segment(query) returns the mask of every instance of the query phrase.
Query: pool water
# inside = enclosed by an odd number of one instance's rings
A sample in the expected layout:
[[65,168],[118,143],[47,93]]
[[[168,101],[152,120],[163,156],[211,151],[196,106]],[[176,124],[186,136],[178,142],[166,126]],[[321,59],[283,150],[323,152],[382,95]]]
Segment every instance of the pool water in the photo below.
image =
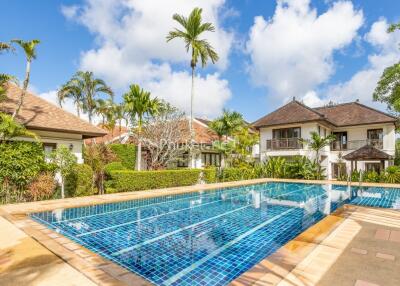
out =
[[343,186],[289,183],[267,183],[261,184],[145,199],[68,209],[60,209],[52,211],[31,214],[32,218],[42,223],[93,251],[143,277],[156,285],[225,285],[256,264],[302,232],[345,203],[359,205],[400,209],[400,189],[370,188],[350,188]]

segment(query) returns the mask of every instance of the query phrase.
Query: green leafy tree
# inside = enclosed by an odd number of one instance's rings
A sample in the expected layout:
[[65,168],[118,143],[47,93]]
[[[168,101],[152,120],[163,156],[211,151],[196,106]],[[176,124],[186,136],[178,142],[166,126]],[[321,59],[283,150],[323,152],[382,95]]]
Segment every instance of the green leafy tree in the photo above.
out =
[[38,40],[25,41],[18,39],[12,40],[12,42],[20,46],[24,51],[26,58],[27,63],[26,66],[26,71],[22,89],[18,104],[15,110],[12,115],[12,118],[15,118],[19,113],[24,101],[27,90],[29,84],[30,78],[31,63],[33,59],[36,59],[36,46],[41,42]]
[[113,96],[113,92],[110,87],[106,85],[106,84],[103,80],[98,78],[94,78],[93,72],[85,71],[78,71],[64,86],[63,84],[62,90],[64,89],[66,94],[71,94],[72,97],[75,98],[74,96],[79,95],[79,100],[77,97],[76,102],[79,102],[78,106],[82,108],[82,110],[88,114],[88,118],[90,123],[92,123],[93,116],[96,110],[96,102],[97,98],[102,94]]
[[137,170],[141,170],[141,151],[142,144],[140,138],[141,133],[143,125],[144,117],[149,115],[152,116],[158,113],[160,108],[160,101],[156,98],[151,98],[150,92],[144,90],[137,85],[131,85],[128,92],[124,94],[124,104],[128,113],[131,118],[137,118],[137,130],[139,141],[138,139],[137,158]]
[[[396,113],[400,113],[400,62],[386,68],[377,84],[377,86],[373,94],[373,100],[376,101],[382,102],[387,104],[389,110]],[[400,23],[396,24],[391,24],[387,31],[387,32],[392,33],[399,29],[400,31]]]
[[286,162],[285,158],[279,157],[270,157],[263,166],[262,169],[263,174],[268,177],[275,178],[284,178],[285,176],[285,166]]
[[35,133],[33,132],[28,131],[23,125],[17,122],[13,119],[11,115],[6,114],[0,112],[0,143],[11,139],[15,137],[21,136],[34,138],[37,142],[39,139]]
[[65,180],[67,176],[71,174],[71,172],[73,172],[75,167],[77,163],[77,159],[75,155],[65,146],[62,145],[55,150],[51,153],[50,158],[51,162],[55,165],[55,170],[59,172],[60,177],[61,189],[61,197],[64,198],[65,196]]
[[188,18],[182,15],[176,14],[173,15],[173,19],[180,24],[182,29],[178,29],[176,28],[167,35],[167,42],[177,38],[181,39],[185,42],[186,51],[191,54],[191,58],[190,63],[192,80],[191,95],[190,120],[190,125],[191,141],[194,142],[193,125],[193,109],[194,91],[195,69],[199,60],[201,61],[202,67],[206,66],[208,61],[211,60],[213,64],[218,61],[219,57],[214,49],[206,39],[201,39],[202,34],[206,32],[214,32],[215,28],[212,23],[207,22],[203,23],[202,18],[202,9],[198,8],[194,8]]

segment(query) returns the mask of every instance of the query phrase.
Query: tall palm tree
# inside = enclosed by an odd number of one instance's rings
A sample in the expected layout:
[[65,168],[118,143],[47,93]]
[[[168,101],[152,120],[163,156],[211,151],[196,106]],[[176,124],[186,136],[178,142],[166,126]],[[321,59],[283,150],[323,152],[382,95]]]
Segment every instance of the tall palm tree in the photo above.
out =
[[95,112],[96,108],[96,98],[101,94],[106,94],[113,97],[113,92],[110,87],[106,85],[106,84],[103,80],[98,78],[94,78],[93,72],[85,71],[79,71],[65,84],[65,88],[72,90],[74,94],[80,94],[81,96],[82,110],[88,114],[88,118],[90,123],[92,123],[93,116]]
[[[118,123],[119,133],[121,136],[122,125],[122,121],[126,116],[126,107],[124,103],[120,103],[122,104],[114,104],[113,107],[113,112],[115,116],[115,119]],[[120,140],[121,142],[121,138],[120,136]]]
[[66,98],[71,98],[75,106],[78,118],[79,116],[80,118],[81,111],[83,107],[83,96],[82,91],[78,86],[71,84],[67,83],[61,86],[57,93],[57,97],[59,102],[60,107],[62,107],[62,103],[64,102]]
[[34,39],[35,40],[25,41],[19,39],[15,39],[11,41],[13,42],[11,43],[16,43],[18,45],[24,50],[27,62],[26,67],[25,80],[24,78],[23,86],[20,97],[19,101],[15,110],[12,115],[12,118],[15,118],[18,114],[23,104],[27,89],[29,84],[30,76],[31,64],[32,60],[36,58],[36,47],[40,42],[41,41]]
[[97,99],[96,102],[96,106],[95,110],[96,114],[102,117],[102,125],[104,125],[106,123],[107,115],[108,117],[111,111],[114,107],[113,101],[110,99],[105,99],[107,100],[101,99]]
[[203,23],[202,20],[202,8],[194,8],[188,18],[182,15],[176,14],[173,15],[173,19],[181,25],[183,29],[181,30],[176,28],[167,35],[167,42],[168,42],[176,38],[181,38],[184,42],[186,47],[186,51],[191,53],[191,59],[190,63],[192,80],[191,95],[190,118],[190,129],[192,144],[194,139],[193,126],[193,111],[194,87],[195,69],[200,58],[202,67],[205,67],[208,61],[211,60],[213,64],[220,58],[214,49],[207,40],[199,38],[205,32],[214,32],[215,28],[212,23],[207,22]]
[[242,115],[238,112],[234,111],[231,111],[224,109],[222,115],[210,123],[210,128],[214,130],[218,135],[221,139],[223,135],[227,138],[224,139],[228,140],[228,136],[232,136],[235,133],[239,131],[245,126],[245,122]]
[[129,90],[123,97],[127,112],[131,118],[137,118],[137,132],[139,140],[138,139],[137,158],[137,164],[136,166],[137,170],[141,170],[141,144],[140,137],[142,130],[144,116],[149,115],[153,116],[158,113],[160,102],[157,98],[152,99],[150,92],[144,90],[135,84],[136,85],[130,85]]

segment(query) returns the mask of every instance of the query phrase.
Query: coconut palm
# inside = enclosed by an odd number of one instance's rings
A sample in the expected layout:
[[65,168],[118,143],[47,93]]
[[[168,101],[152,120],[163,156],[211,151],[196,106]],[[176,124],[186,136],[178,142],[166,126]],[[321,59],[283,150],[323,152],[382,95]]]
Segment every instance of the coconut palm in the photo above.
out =
[[110,87],[106,85],[106,84],[103,80],[98,78],[94,78],[93,72],[85,71],[79,71],[64,85],[67,90],[70,89],[75,94],[81,94],[81,104],[82,110],[88,114],[88,118],[90,123],[92,123],[93,116],[96,110],[96,101],[97,97],[101,94],[105,94],[113,97],[113,92]]
[[241,113],[235,111],[231,111],[224,109],[222,115],[211,122],[210,127],[212,129],[221,137],[223,136],[227,137],[224,139],[227,139],[229,135],[230,136],[239,131],[244,127],[245,123],[245,122]]
[[137,170],[141,170],[141,144],[140,137],[144,120],[144,116],[149,115],[155,115],[159,111],[160,101],[156,98],[152,99],[150,92],[144,90],[135,84],[136,85],[130,85],[128,92],[123,95],[124,103],[127,112],[131,118],[137,118],[137,133],[139,140],[138,139],[137,158],[137,164],[136,166]]
[[107,116],[110,116],[111,111],[114,107],[113,101],[110,99],[105,99],[107,100],[101,99],[97,99],[96,102],[96,106],[95,111],[97,115],[101,116],[102,120],[102,124],[103,126],[106,122]]
[[35,39],[30,41],[24,41],[19,39],[15,39],[11,42],[18,45],[24,50],[27,62],[26,67],[25,80],[24,78],[23,86],[20,97],[19,101],[15,110],[12,115],[12,118],[15,118],[18,114],[23,104],[27,89],[29,84],[31,64],[32,60],[36,58],[36,47],[40,42],[41,41]]
[[[118,122],[119,134],[121,135],[122,125],[122,119],[123,121],[126,117],[126,108],[124,103],[120,103],[122,104],[114,104],[113,109],[113,114],[114,112],[116,122]],[[120,136],[120,141],[121,139],[121,137]]]
[[192,142],[194,138],[193,129],[193,110],[194,88],[195,69],[200,58],[202,67],[205,67],[209,59],[214,63],[220,58],[214,49],[207,40],[199,38],[205,32],[214,32],[215,28],[212,23],[207,22],[203,23],[202,20],[202,9],[198,8],[195,8],[188,17],[176,14],[173,15],[173,19],[181,25],[183,29],[181,30],[176,28],[167,35],[167,42],[168,42],[176,38],[181,38],[184,42],[186,47],[186,51],[191,53],[191,58],[190,63],[192,80],[191,95],[190,118],[190,130]]
[[68,98],[72,99],[73,102],[75,106],[77,114],[79,118],[83,107],[83,97],[82,90],[77,86],[67,83],[63,85],[62,85],[60,89],[58,90],[57,95],[60,107],[62,107],[62,103]]

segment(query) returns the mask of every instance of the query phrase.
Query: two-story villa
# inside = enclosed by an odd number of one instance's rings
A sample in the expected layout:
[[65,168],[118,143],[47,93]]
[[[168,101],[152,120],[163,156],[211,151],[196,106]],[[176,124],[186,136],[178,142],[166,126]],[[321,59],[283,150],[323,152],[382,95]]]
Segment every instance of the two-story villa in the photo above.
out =
[[319,158],[328,178],[336,178],[340,172],[355,170],[374,170],[379,171],[392,164],[395,153],[395,130],[397,118],[385,113],[362,104],[357,101],[355,102],[333,105],[316,108],[311,108],[294,99],[291,102],[254,122],[253,126],[260,131],[260,160],[266,160],[270,157],[277,156],[289,158],[298,155],[306,156],[315,160],[315,152],[309,149],[307,144],[302,144],[301,138],[310,140],[310,132],[316,131],[321,137],[333,133],[337,139],[330,145],[321,150]]

